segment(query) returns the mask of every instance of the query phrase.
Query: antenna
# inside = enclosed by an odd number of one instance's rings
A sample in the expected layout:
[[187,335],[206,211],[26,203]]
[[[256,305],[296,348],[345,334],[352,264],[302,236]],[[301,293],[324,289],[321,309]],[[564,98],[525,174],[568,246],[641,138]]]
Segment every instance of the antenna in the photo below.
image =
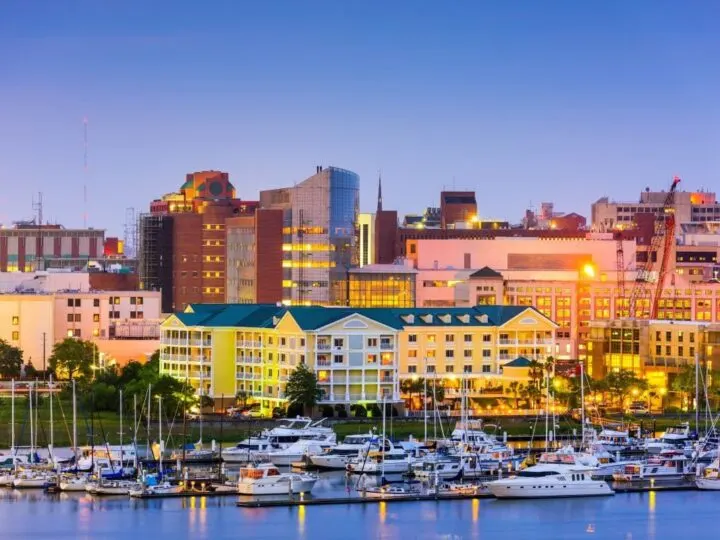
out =
[[[38,191],[38,197],[37,201],[33,201],[33,210],[35,214],[34,219],[36,223],[38,231],[38,239],[35,257],[36,262],[35,266],[35,270],[45,270],[44,261],[44,235],[42,227],[43,225],[43,193]],[[38,265],[39,260],[42,264]]]
[[84,173],[83,196],[83,228],[87,228],[87,185],[88,163],[88,120],[86,115],[83,120],[84,148]]

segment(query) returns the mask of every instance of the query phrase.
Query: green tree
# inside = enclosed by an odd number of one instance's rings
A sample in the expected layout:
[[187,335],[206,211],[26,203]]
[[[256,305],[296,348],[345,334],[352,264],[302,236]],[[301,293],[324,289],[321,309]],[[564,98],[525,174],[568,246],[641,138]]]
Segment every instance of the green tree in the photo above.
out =
[[626,400],[633,390],[641,392],[647,389],[648,385],[644,379],[638,378],[632,370],[611,371],[605,378],[605,383],[608,391],[614,398],[619,407],[623,407]]
[[680,393],[682,397],[684,405],[690,408],[694,400],[696,389],[696,371],[694,365],[686,365],[673,379],[671,385],[672,390]]
[[21,374],[21,370],[23,363],[23,354],[22,350],[9,344],[4,340],[0,340],[0,377],[7,378],[18,378]]
[[240,390],[235,394],[236,403],[241,409],[245,409],[247,407],[247,403],[249,398],[249,393],[245,390]]
[[424,390],[423,385],[424,384],[422,379],[414,378],[416,379],[411,378],[409,379],[405,379],[401,381],[400,389],[403,394],[407,395],[410,411],[414,410],[414,403],[413,396],[417,394],[421,394]]
[[286,397],[291,405],[300,405],[306,413],[311,410],[317,403],[321,397],[322,393],[319,387],[316,375],[304,364],[299,364],[295,370],[289,375],[285,390]]
[[71,380],[75,378],[82,379],[91,379],[94,361],[97,355],[97,347],[91,342],[74,338],[67,338],[62,341],[57,343],[53,347],[53,351],[49,359],[49,367],[55,373],[56,377]]
[[24,366],[23,370],[23,374],[26,379],[30,379],[30,380],[34,379],[38,376],[39,372],[35,369],[31,361],[27,361],[29,362]]

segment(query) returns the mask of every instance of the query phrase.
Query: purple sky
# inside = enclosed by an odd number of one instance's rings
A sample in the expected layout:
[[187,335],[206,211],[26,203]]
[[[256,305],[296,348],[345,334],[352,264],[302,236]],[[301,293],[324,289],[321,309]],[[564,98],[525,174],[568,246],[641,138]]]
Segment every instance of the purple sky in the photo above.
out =
[[[44,192],[45,216],[70,226],[83,225],[83,184],[88,186],[88,224],[121,235],[127,206],[144,211],[151,199],[178,188],[186,172],[214,168],[228,171],[242,198],[254,199],[260,189],[291,184],[312,174],[316,164],[344,166],[361,174],[363,210],[374,210],[377,175],[382,168],[385,206],[409,213],[437,203],[442,186],[478,190],[481,215],[518,221],[527,205],[553,199],[557,209],[588,214],[591,202],[603,195],[633,200],[644,187],[667,188],[674,173],[683,177],[685,189],[715,188],[719,157],[720,3],[696,1],[534,1],[432,2],[420,0],[372,1],[226,2],[2,0],[0,8],[0,223],[30,217],[33,193]],[[83,116],[89,119],[88,173],[83,173]]]

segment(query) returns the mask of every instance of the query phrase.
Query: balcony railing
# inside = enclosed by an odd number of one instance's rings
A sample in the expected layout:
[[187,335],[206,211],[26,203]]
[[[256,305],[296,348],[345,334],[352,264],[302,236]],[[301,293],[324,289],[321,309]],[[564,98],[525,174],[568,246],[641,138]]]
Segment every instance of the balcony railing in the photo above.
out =
[[384,376],[380,378],[380,382],[383,383],[392,383],[395,381],[394,377],[390,376]]
[[319,343],[321,342],[317,343],[317,348],[318,350],[329,351],[331,348],[331,344],[329,343]]
[[394,344],[390,342],[381,342],[380,345],[380,349],[383,350],[391,350],[394,348]]

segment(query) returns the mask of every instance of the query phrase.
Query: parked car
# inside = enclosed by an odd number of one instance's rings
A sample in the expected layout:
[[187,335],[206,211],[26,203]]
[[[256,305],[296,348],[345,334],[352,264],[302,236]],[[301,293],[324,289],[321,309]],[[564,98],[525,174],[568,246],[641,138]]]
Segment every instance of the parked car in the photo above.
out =
[[247,410],[242,413],[242,417],[247,418],[263,418],[264,416],[260,410],[258,409],[249,409],[251,410]]
[[630,404],[627,410],[627,414],[637,416],[641,416],[650,414],[650,411],[646,404],[642,402],[634,402]]

